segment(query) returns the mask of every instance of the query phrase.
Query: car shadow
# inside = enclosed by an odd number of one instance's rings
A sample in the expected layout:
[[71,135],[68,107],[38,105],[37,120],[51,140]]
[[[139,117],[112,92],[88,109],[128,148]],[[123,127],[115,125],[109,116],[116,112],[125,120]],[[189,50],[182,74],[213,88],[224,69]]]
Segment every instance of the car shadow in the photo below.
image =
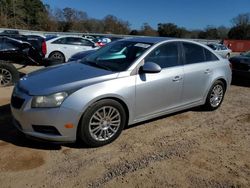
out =
[[12,122],[12,118],[11,114],[10,105],[8,104],[6,105],[0,106],[0,140],[5,142],[10,143],[14,145],[22,147],[26,147],[35,149],[50,150],[60,150],[62,145],[50,143],[37,141],[26,138],[23,134],[16,129]]
[[[80,140],[74,143],[54,143],[28,138],[23,134],[19,131],[17,129],[13,124],[12,122],[12,118],[10,106],[9,104],[1,106],[0,107],[0,141],[3,141],[21,147],[25,147],[34,149],[51,150],[58,150],[62,149],[62,146],[78,149],[89,149],[93,148],[83,144]],[[206,111],[201,107],[194,107],[196,108],[189,109],[174,113],[162,116],[148,120],[129,126],[124,127],[126,130],[129,129],[148,123],[162,119],[172,116],[181,114],[190,111],[197,111],[195,112]]]
[[160,116],[155,118],[143,121],[129,126],[126,126],[125,129],[129,129],[145,124],[153,122],[159,120],[167,118],[173,116],[183,114],[190,111],[197,112],[209,112],[209,110],[207,110],[203,107],[201,106],[197,106],[199,107],[195,107],[188,109],[176,112],[165,115]]

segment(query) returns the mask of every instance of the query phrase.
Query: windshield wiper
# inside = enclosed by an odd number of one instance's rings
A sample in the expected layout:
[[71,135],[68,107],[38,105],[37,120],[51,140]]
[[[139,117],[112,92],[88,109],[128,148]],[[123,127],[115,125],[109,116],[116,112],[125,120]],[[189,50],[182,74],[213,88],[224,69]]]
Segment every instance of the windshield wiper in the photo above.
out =
[[107,70],[112,71],[110,68],[104,65],[98,63],[94,61],[88,61],[86,60],[82,63],[87,63],[89,65],[103,69]]

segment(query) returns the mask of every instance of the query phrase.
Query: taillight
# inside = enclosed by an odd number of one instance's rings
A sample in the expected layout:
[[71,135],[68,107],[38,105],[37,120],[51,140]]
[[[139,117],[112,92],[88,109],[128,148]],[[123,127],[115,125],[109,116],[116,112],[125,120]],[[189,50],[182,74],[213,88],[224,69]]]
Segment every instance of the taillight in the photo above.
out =
[[42,52],[44,56],[45,56],[47,52],[47,48],[46,43],[44,40],[42,43]]

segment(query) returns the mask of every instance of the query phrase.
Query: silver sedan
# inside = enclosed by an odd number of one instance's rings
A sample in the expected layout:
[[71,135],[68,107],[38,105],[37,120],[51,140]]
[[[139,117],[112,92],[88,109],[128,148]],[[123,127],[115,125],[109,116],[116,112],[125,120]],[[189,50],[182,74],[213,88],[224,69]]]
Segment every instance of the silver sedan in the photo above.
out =
[[79,61],[47,68],[27,75],[21,79],[14,89],[11,101],[11,107],[16,127],[28,136],[51,141],[68,142],[73,142],[79,139],[88,145],[93,147],[108,144],[117,138],[125,127],[143,121],[182,110],[202,105],[209,110],[215,110],[221,105],[226,90],[229,86],[231,81],[231,71],[228,60],[223,59],[206,46],[192,41],[176,39],[141,37],[139,38],[130,38],[112,43]]

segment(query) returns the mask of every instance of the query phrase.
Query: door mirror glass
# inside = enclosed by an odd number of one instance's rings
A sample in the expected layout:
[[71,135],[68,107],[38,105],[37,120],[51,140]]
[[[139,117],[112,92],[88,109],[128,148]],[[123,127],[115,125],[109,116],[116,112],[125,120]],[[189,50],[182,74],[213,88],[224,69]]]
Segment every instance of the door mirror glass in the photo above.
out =
[[161,67],[157,64],[153,62],[147,62],[140,68],[140,72],[143,73],[157,73],[161,72]]

